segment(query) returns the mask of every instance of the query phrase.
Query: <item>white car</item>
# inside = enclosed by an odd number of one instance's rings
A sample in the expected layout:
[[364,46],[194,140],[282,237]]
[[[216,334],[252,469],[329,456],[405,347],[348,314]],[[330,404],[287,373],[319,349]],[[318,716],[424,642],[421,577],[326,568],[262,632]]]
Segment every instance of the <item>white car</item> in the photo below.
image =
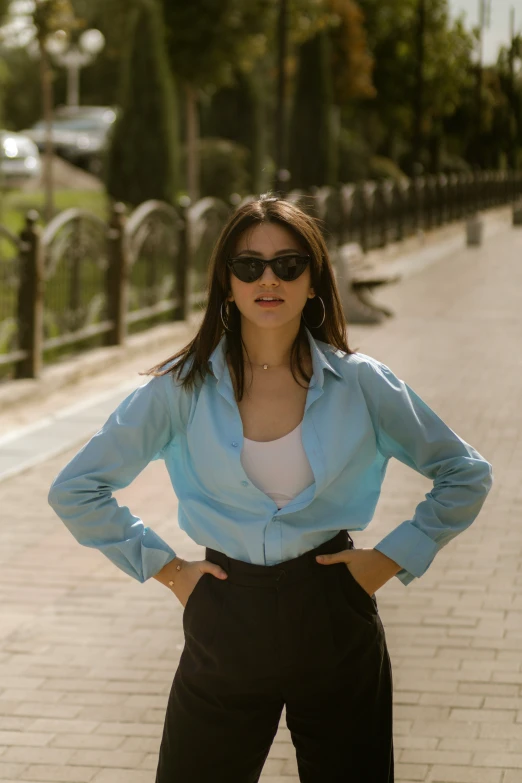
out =
[[[62,106],[54,110],[51,129],[51,135],[55,153],[71,163],[85,169],[98,176],[102,174],[104,156],[109,143],[109,135],[117,116],[117,111],[114,107],[94,106],[80,106],[76,107]],[[45,149],[46,128],[43,120],[39,120],[30,128],[26,129],[22,132],[34,141],[42,153]]]
[[41,162],[40,155],[37,145],[25,135],[0,129],[0,188],[7,186],[15,186],[19,183],[41,177]]

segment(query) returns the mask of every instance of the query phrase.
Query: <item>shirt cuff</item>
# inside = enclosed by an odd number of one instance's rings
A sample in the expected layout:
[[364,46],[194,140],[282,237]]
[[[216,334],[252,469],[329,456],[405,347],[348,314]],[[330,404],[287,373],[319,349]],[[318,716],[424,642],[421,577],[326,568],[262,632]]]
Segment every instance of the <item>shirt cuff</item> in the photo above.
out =
[[410,521],[404,521],[373,547],[403,567],[395,576],[406,586],[415,578],[423,575],[433,560],[439,549],[437,544]]
[[141,534],[121,542],[106,544],[98,544],[97,548],[111,560],[117,566],[126,573],[142,583],[154,576],[169,562],[177,556],[174,550],[153,530],[149,527],[144,527]]

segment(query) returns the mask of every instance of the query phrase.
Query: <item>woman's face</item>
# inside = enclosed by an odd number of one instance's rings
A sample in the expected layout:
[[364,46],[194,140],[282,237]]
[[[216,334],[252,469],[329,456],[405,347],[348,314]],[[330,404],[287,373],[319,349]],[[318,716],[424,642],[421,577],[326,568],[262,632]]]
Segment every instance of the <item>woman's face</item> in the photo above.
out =
[[[310,264],[296,280],[286,282],[278,278],[268,264],[261,277],[252,283],[241,282],[230,270],[230,281],[231,291],[227,299],[236,303],[242,317],[261,329],[286,326],[300,321],[302,311],[308,298],[312,298],[316,295],[310,284],[311,280]],[[284,255],[307,254],[305,249],[288,229],[276,223],[259,223],[246,230],[237,240],[234,256],[246,255],[258,257],[265,260]],[[275,296],[283,300],[277,305],[264,305],[255,301],[261,295]]]

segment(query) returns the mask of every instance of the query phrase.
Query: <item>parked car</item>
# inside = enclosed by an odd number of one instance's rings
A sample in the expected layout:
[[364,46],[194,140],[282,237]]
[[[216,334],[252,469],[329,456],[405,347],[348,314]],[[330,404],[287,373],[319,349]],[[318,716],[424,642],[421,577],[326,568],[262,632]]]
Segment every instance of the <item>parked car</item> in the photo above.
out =
[[41,173],[41,163],[39,151],[37,145],[26,135],[5,130],[0,130],[0,187],[9,186],[11,187],[39,177]]
[[[98,176],[102,173],[104,156],[108,145],[110,131],[117,117],[117,111],[114,107],[87,106],[71,107],[65,106],[55,109],[52,124],[52,136],[54,152],[73,164],[79,166]],[[40,120],[24,133],[36,143],[40,151],[44,151],[45,145],[46,130],[44,120]]]

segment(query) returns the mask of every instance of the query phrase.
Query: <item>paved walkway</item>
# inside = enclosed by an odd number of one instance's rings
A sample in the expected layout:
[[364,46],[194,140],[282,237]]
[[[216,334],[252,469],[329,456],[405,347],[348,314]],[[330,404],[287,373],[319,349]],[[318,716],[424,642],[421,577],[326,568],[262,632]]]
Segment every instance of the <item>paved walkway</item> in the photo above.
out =
[[[494,463],[495,485],[476,524],[441,551],[426,574],[406,588],[394,578],[378,592],[379,605],[394,669],[396,776],[397,783],[520,783],[522,777],[522,416],[519,407],[522,378],[520,296],[522,289],[522,232],[509,228],[490,237],[482,249],[463,249],[380,293],[378,299],[393,308],[397,316],[378,327],[349,327],[349,344],[389,364],[462,436]],[[167,697],[182,648],[182,608],[171,593],[153,579],[142,585],[124,575],[99,553],[79,546],[46,503],[47,489],[59,469],[76,451],[78,446],[1,481],[0,574],[0,780],[40,783],[153,783]],[[163,464],[152,462],[131,486],[115,494],[119,502],[129,506],[188,559],[202,558],[202,549],[176,527],[176,505]],[[366,532],[354,534],[355,546],[369,547],[410,514],[431,486],[427,480],[396,461],[391,462],[375,517]],[[124,395],[123,384],[137,385],[143,381],[135,372],[166,356],[163,352],[60,392],[41,407],[45,417],[89,395],[110,392],[105,407]],[[264,769],[261,783],[298,783],[294,753],[284,716]],[[91,427],[107,413],[102,404],[86,406],[85,427]],[[37,459],[40,441],[28,432]]]

